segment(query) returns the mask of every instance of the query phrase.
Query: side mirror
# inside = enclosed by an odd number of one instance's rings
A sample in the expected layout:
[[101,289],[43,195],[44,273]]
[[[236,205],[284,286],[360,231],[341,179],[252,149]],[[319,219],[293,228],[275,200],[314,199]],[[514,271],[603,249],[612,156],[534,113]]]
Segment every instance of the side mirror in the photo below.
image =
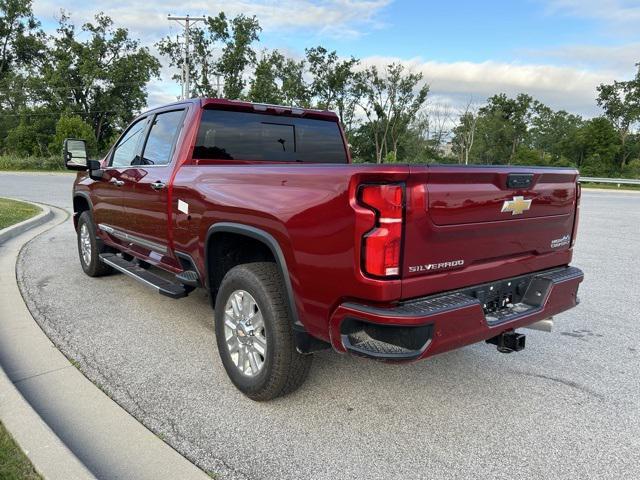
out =
[[85,140],[68,138],[64,140],[63,148],[63,152],[65,167],[70,170],[82,171],[88,169],[88,158]]
[[96,160],[87,160],[87,168],[89,172],[89,177],[94,180],[100,180],[103,178],[104,170],[101,169],[101,165],[100,161]]

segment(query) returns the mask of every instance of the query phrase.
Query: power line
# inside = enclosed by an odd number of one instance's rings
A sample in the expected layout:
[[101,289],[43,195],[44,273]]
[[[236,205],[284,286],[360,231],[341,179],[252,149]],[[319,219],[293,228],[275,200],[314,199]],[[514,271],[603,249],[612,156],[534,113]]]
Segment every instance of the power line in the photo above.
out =
[[62,111],[57,113],[51,112],[27,112],[12,114],[0,114],[0,118],[11,117],[43,116],[58,117],[69,114],[76,115],[90,115],[98,113],[116,113],[116,110],[93,110],[88,112],[80,111]]
[[[72,90],[78,88],[85,88],[93,86],[93,84],[74,85],[68,86],[58,86],[54,87],[44,86],[27,85],[23,83],[18,85],[6,83],[3,87],[14,87],[24,89],[31,89],[44,91],[47,90]],[[142,82],[106,82],[104,85],[108,87],[113,86],[125,86],[140,85]],[[0,81],[0,87],[2,84]],[[146,84],[142,86],[146,86]]]

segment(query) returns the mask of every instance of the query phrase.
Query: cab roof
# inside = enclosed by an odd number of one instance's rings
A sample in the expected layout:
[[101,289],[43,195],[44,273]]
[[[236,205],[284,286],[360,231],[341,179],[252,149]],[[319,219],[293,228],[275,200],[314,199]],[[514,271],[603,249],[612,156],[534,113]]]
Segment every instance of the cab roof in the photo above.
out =
[[325,120],[338,121],[338,117],[336,113],[328,110],[322,110],[305,108],[290,106],[276,105],[218,98],[203,98],[194,100],[200,100],[202,108],[258,112],[267,112],[275,114],[281,114],[321,119]]

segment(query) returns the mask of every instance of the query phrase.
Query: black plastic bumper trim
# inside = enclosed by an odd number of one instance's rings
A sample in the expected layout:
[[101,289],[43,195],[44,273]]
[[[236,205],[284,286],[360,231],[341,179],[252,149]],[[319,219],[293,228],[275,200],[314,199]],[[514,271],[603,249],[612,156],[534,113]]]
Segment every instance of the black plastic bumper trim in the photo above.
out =
[[427,317],[458,309],[480,304],[479,300],[469,295],[468,292],[504,282],[516,282],[523,279],[545,279],[554,284],[583,277],[583,272],[575,267],[562,267],[536,272],[530,274],[507,278],[463,288],[444,293],[432,295],[402,302],[395,306],[387,308],[378,307],[351,302],[343,303],[345,307],[375,315],[411,318],[418,317]]

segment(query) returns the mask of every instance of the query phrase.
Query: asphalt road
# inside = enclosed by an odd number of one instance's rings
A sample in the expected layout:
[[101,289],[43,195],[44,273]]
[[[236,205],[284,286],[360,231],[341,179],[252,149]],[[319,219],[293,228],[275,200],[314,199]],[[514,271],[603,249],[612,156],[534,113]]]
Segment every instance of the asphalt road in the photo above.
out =
[[[410,365],[389,365],[328,352],[317,353],[308,382],[295,394],[269,403],[255,403],[242,396],[227,379],[215,348],[212,311],[203,292],[178,301],[162,297],[122,274],[94,280],[83,275],[78,262],[73,229],[69,221],[36,238],[23,249],[16,269],[21,289],[34,316],[57,346],[78,362],[80,369],[133,415],[203,469],[219,473],[220,478],[291,479],[308,478],[572,478],[640,478],[640,274],[640,194],[585,192],[574,264],[585,271],[580,307],[556,317],[556,326],[552,334],[527,330],[527,349],[514,355],[499,354],[492,345],[478,344]],[[42,201],[68,208],[71,177],[0,175],[0,194]]]

